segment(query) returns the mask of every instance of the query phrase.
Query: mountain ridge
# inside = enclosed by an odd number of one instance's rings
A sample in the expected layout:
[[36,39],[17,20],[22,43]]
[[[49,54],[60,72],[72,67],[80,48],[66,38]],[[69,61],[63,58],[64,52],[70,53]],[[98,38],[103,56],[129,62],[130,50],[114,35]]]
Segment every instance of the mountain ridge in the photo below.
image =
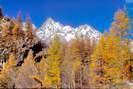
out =
[[57,21],[55,21],[51,18],[48,18],[39,29],[36,34],[40,39],[46,41],[50,41],[50,39],[51,39],[56,35],[58,35],[61,39],[62,40],[69,41],[73,39],[75,39],[76,36],[83,36],[81,35],[89,37],[91,39],[95,40],[99,40],[101,35],[103,34],[101,33],[91,26],[86,24],[85,25],[81,25],[77,27],[74,28],[74,27],[68,25],[64,25]]

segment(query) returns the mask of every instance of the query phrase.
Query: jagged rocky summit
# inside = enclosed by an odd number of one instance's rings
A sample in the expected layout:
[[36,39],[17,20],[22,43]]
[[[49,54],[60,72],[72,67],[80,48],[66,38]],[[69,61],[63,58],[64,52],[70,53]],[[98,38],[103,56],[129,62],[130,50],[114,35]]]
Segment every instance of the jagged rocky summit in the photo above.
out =
[[39,29],[36,33],[36,34],[39,38],[40,39],[44,41],[50,42],[49,41],[56,35],[58,35],[61,39],[63,41],[69,41],[75,38],[77,37],[75,36],[86,36],[90,38],[91,39],[95,40],[99,40],[101,35],[101,33],[92,27],[86,24],[84,25],[82,25],[78,27],[74,28],[70,26],[66,26],[62,24],[59,22],[54,21],[52,18],[48,18],[44,23]]

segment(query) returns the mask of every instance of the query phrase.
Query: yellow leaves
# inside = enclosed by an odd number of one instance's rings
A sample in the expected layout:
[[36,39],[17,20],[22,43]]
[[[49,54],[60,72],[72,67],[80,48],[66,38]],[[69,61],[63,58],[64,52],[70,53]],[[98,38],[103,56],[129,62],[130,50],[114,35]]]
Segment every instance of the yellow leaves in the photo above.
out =
[[[101,80],[103,79],[106,84],[106,81],[111,82],[118,82],[123,81],[124,78],[128,77],[127,75],[123,76],[123,71],[125,71],[128,75],[130,72],[130,71],[122,67],[125,67],[125,63],[128,64],[128,62],[130,59],[129,52],[129,48],[128,46],[122,39],[115,35],[111,34],[106,34],[108,35],[103,35],[98,44],[93,54],[92,55],[92,61],[90,65],[91,70],[92,74],[91,76],[95,75],[94,76],[94,80],[91,80],[94,81],[95,79],[95,83],[97,80]],[[99,72],[101,72],[101,74],[96,74]],[[127,70],[128,72],[128,73],[126,72]],[[97,70],[99,71],[96,71]]]
[[19,24],[16,23],[14,27],[12,32],[13,32],[14,35],[19,34],[17,33],[19,28]]
[[48,61],[43,57],[41,60],[41,62],[36,64],[36,66],[38,73],[37,75],[33,75],[29,77],[31,78],[39,84],[37,86],[33,86],[33,88],[48,88],[52,87],[52,82],[49,76],[48,75],[48,69],[49,67],[46,61]]
[[94,53],[92,56],[95,57],[99,57],[100,55],[101,59],[104,59],[102,60],[106,61],[113,59],[116,59],[117,54],[118,56],[119,46],[118,46],[120,43],[119,38],[117,37],[112,36],[114,35],[106,35],[104,36],[103,36],[99,42],[99,44],[98,44]]
[[47,88],[53,87],[52,86],[51,87],[52,83],[48,76],[49,75],[45,75],[44,82],[43,80],[43,85]]
[[9,58],[5,64],[3,65],[3,69],[4,70],[0,71],[0,88],[7,88],[8,86],[9,80],[10,82],[11,77],[10,77],[13,71],[12,72],[13,69],[16,65],[16,59],[14,55],[12,53],[9,57]]
[[49,55],[47,59],[46,58],[47,64],[47,71],[46,69],[47,75],[46,73],[47,77],[46,75],[45,78],[49,83],[48,84],[50,83],[52,87],[57,88],[59,88],[61,83],[61,67],[60,69],[61,63],[61,49],[60,51],[61,47],[61,43],[59,37],[55,37],[52,42],[51,46],[49,47],[48,52]]
[[69,44],[66,50],[66,56],[67,56],[70,58],[68,59],[79,60],[87,59],[87,57],[89,57],[93,49],[91,44],[90,40],[86,39],[88,38],[81,38],[83,37],[75,39],[70,42],[69,43]]
[[6,24],[2,25],[2,36],[4,40],[5,38],[5,40],[10,37],[11,31],[9,28],[9,24]]
[[111,31],[112,29],[115,30],[116,30],[117,35],[123,36],[127,34],[125,33],[129,32],[127,31],[131,29],[131,21],[127,14],[123,11],[122,10],[118,10],[115,14],[114,19],[114,21],[111,27]]
[[30,23],[30,18],[28,17],[26,18],[25,29],[26,29],[25,32],[26,36],[30,39],[34,38],[33,37],[33,26],[31,22]]
[[73,68],[73,72],[74,70],[76,72],[81,66],[81,62],[79,60],[75,60],[77,61],[74,61],[73,66],[72,70]]
[[[53,84],[50,86],[57,87],[59,84],[60,86],[60,79],[61,81],[60,76],[61,78],[60,74],[61,76],[60,72],[61,72],[60,68],[60,64],[59,63],[55,63],[54,61],[54,64],[51,60],[51,64],[48,65],[47,72],[47,81],[52,81],[50,82]],[[46,77],[46,76],[45,75],[45,77]],[[48,79],[49,79],[50,80],[48,80]]]
[[61,43],[59,37],[54,37],[54,40],[53,38],[52,43],[48,50],[48,53],[52,54],[50,55],[54,55],[58,54],[58,56],[60,52],[58,50],[60,49]]
[[[121,75],[121,68],[117,66],[113,65],[111,65],[104,68],[104,69],[106,72],[105,77],[106,79],[106,76],[110,78],[111,80],[109,81],[114,82],[118,82],[123,81],[119,78],[121,77],[120,73]],[[118,65],[118,64],[117,63],[117,65]]]
[[12,31],[14,41],[15,40],[17,40],[20,34],[20,29],[21,31],[20,26],[20,24],[18,23],[16,23],[13,28]]
[[[39,87],[42,88],[51,88],[49,87],[56,88],[60,88],[61,80],[61,76],[59,75],[61,75],[60,71],[61,73],[60,65],[61,63],[60,62],[61,60],[59,52],[56,52],[59,51],[59,48],[55,48],[57,47],[53,44],[51,44],[50,51],[48,51],[50,55],[49,55],[47,59],[43,58],[42,57],[41,62],[36,64],[37,69],[39,74],[35,76],[32,76],[32,80],[33,79],[38,82],[38,81],[42,82],[42,86]],[[57,50],[58,51],[51,51],[53,50]],[[55,42],[57,42],[56,40]],[[59,45],[58,47],[60,47]]]
[[129,19],[127,14],[123,11],[122,10],[118,10],[115,15],[115,16],[114,20],[120,22],[118,23],[122,23],[126,25],[126,24],[130,24],[130,19]]
[[16,60],[15,56],[12,55],[14,54],[10,55],[8,61],[7,60],[6,64],[4,64],[3,70],[6,71],[7,71],[16,66],[17,62],[16,64]]
[[0,72],[0,88],[7,88],[8,87],[8,83],[10,80],[10,79],[9,75],[5,72],[1,71],[3,72]]

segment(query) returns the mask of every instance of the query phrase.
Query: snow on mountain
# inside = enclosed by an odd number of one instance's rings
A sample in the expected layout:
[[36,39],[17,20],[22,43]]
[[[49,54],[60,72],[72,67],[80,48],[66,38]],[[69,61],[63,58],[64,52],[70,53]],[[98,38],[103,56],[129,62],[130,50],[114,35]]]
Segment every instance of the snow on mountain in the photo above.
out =
[[42,40],[46,41],[50,41],[55,35],[58,35],[61,39],[62,40],[69,41],[73,39],[77,36],[83,36],[81,35],[86,36],[87,36],[91,38],[92,39],[99,40],[99,39],[101,35],[101,33],[97,31],[97,30],[92,27],[88,25],[82,25],[76,28],[74,28],[70,26],[65,26],[62,24],[58,22],[56,22],[51,18],[49,18],[39,29],[36,33],[38,37]]

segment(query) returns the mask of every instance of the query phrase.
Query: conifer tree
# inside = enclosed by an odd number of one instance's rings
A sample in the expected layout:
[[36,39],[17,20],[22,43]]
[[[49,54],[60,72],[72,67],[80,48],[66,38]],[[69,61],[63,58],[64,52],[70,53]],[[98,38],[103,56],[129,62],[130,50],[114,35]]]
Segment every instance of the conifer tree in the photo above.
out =
[[4,64],[3,63],[3,68],[1,72],[0,73],[0,88],[10,88],[14,86],[12,85],[14,80],[13,81],[14,77],[14,76],[16,72],[14,68],[16,67],[16,59],[14,55],[12,53],[9,57],[8,61]]
[[15,67],[17,63],[16,64],[16,59],[14,55],[12,53],[9,57],[9,58],[5,64],[4,63],[3,69],[4,71],[9,70],[13,67]]
[[52,43],[48,49],[48,53],[49,55],[47,59],[46,58],[48,66],[47,71],[47,78],[46,79],[51,82],[51,87],[56,88],[60,88],[61,84],[61,67],[60,69],[61,63],[61,54],[60,56],[61,52],[60,54],[61,43],[59,37],[54,37],[54,40],[53,38]]
[[115,34],[121,36],[125,36],[129,35],[128,32],[131,28],[131,20],[127,14],[127,13],[122,10],[119,10],[115,13],[114,20],[110,29],[110,31],[114,32]]
[[26,22],[26,36],[30,39],[34,38],[33,37],[33,27],[30,21],[30,19],[31,18],[27,17]]
[[21,11],[20,11],[17,16],[16,18],[17,22],[19,22],[21,25],[22,21],[22,16]]
[[2,39],[5,40],[9,40],[11,37],[11,29],[9,29],[9,25],[8,24],[4,24],[3,26],[2,24]]
[[[92,56],[92,61],[90,67],[93,78],[92,81],[97,87],[107,87],[105,86],[111,83],[115,83],[118,82],[123,81],[128,78],[129,78],[129,77],[131,73],[132,72],[128,69],[128,70],[125,68],[123,68],[127,65],[128,68],[130,66],[129,60],[130,61],[129,51],[129,47],[128,46],[121,43],[121,38],[120,38],[117,36],[112,34],[108,34],[103,36],[102,37],[97,46]],[[128,75],[123,76],[124,71],[128,71],[125,73]]]
[[[66,49],[65,54],[64,60],[63,63],[63,70],[64,68],[63,72],[65,73],[63,73],[65,77],[62,78],[64,78],[63,81],[63,86],[67,88],[67,87],[72,88],[82,88],[89,87],[88,84],[89,86],[88,73],[88,66],[90,58],[90,56],[93,50],[93,47],[90,40],[87,38],[82,37],[78,37],[78,38],[73,40],[70,42],[69,43]],[[67,83],[68,82],[70,83]]]
[[18,38],[20,34],[19,35],[20,30],[19,25],[17,22],[12,30],[13,38],[15,40],[15,42]]

